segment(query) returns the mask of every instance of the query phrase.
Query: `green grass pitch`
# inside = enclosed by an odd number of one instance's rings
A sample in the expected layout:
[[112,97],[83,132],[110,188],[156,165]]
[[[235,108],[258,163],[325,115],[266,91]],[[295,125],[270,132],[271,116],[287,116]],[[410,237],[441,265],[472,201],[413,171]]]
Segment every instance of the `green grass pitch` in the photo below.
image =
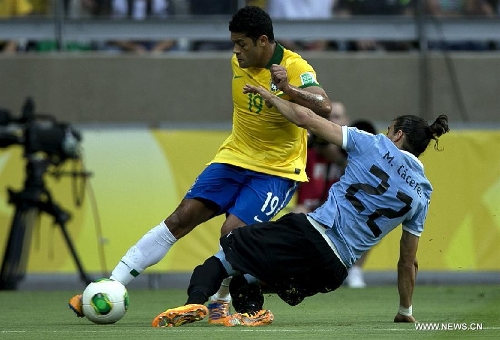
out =
[[[416,330],[414,324],[397,324],[392,322],[398,306],[397,286],[370,287],[363,289],[350,289],[343,287],[332,293],[318,295],[305,299],[303,303],[294,307],[288,306],[275,295],[266,295],[265,308],[271,309],[275,315],[274,324],[263,327],[239,327],[227,328],[223,326],[209,325],[205,320],[175,328],[156,329],[150,326],[151,319],[162,310],[183,304],[186,298],[185,291],[177,289],[155,290],[130,290],[130,309],[122,320],[112,325],[96,325],[85,319],[76,318],[67,306],[67,301],[76,291],[0,291],[0,339],[122,339],[231,339],[235,340],[252,339],[311,339],[470,339],[500,339],[500,285],[416,286],[414,297],[414,314],[419,322],[437,325],[441,329],[427,330]],[[470,327],[483,328],[471,330]]]

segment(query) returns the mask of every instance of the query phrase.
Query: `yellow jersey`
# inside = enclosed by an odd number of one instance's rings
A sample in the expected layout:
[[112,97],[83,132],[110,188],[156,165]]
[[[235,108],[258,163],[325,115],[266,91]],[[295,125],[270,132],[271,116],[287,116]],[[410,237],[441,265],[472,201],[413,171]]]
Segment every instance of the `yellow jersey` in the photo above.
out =
[[240,68],[235,55],[231,58],[232,74],[233,123],[231,134],[221,146],[211,163],[223,163],[230,164],[258,172],[304,182],[308,180],[305,171],[307,152],[307,131],[286,120],[275,108],[268,108],[260,95],[242,93],[245,84],[259,85],[284,99],[291,100],[272,83],[269,69],[273,63],[284,66],[287,70],[289,84],[302,88],[313,86],[320,86],[316,79],[316,74],[313,68],[299,55],[277,44],[274,53],[266,68]]

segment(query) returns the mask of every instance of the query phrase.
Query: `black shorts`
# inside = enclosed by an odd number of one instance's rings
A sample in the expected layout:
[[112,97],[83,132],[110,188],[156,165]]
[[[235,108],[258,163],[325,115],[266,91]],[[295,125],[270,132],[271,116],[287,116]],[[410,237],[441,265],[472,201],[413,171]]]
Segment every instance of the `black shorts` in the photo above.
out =
[[248,273],[278,290],[292,286],[299,288],[306,297],[321,292],[326,292],[334,290],[340,286],[347,276],[347,270],[321,235],[309,222],[304,214],[295,214],[291,213],[284,216],[277,221],[255,224],[235,229],[229,234],[221,238],[220,243],[224,251],[226,258],[233,268],[243,273]]

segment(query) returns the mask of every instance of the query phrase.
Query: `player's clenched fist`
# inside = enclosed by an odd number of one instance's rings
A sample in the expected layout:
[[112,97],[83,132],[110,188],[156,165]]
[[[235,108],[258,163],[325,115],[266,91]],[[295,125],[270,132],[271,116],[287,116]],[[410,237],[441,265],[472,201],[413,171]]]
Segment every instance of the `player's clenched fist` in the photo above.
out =
[[273,83],[282,91],[284,91],[288,85],[288,76],[286,68],[280,65],[274,64],[270,67],[271,76]]

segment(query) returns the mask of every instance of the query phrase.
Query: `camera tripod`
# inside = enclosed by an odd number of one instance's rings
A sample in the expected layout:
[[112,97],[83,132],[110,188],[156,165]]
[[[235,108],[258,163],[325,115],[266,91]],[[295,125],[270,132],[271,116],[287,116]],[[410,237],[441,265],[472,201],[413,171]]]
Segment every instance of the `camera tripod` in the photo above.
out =
[[86,284],[90,283],[92,280],[84,270],[75,248],[66,228],[66,222],[71,218],[69,213],[61,208],[57,203],[53,201],[51,194],[45,185],[43,177],[51,163],[48,159],[38,157],[34,154],[26,156],[27,160],[26,169],[26,177],[23,189],[16,191],[8,188],[9,202],[15,206],[15,213],[11,225],[10,233],[4,256],[0,274],[0,290],[13,290],[17,289],[19,281],[23,279],[25,275],[28,257],[31,244],[32,233],[41,213],[46,213],[54,217],[54,224],[58,225],[75,263],[81,279]]

